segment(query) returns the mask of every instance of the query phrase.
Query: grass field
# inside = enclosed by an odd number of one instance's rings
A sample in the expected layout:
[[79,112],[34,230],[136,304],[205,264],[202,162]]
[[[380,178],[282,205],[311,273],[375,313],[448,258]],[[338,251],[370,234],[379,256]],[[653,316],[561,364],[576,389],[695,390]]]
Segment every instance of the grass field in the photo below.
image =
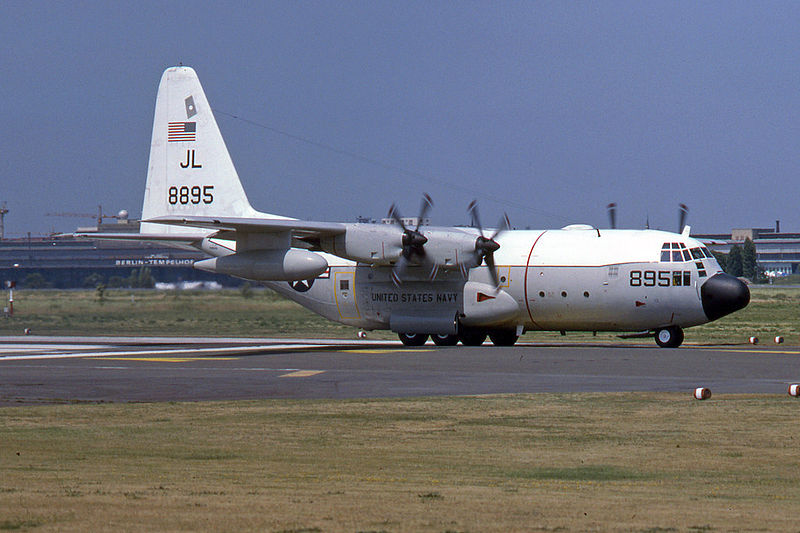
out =
[[527,395],[430,399],[42,406],[0,409],[0,530],[71,531],[242,531],[306,532],[327,531],[682,531],[797,531],[800,508],[800,456],[797,438],[797,401],[787,396],[722,396],[700,403],[683,394],[633,394]]
[[[107,290],[101,301],[93,290],[79,291],[28,290],[15,292],[14,318],[0,319],[0,335],[20,335],[26,327],[41,335],[134,335],[217,336],[298,336],[354,338],[356,332],[354,328],[331,322],[268,290],[253,290],[249,298],[237,290],[194,292],[190,291],[162,292],[150,290]],[[686,330],[686,342],[705,343],[743,343],[753,334],[766,341],[782,334],[790,344],[800,344],[800,289],[763,286],[753,286],[751,304],[746,309],[712,323]],[[522,340],[561,340],[585,342],[619,340],[614,334],[600,332],[596,338],[590,333],[570,333],[564,339],[556,332],[529,332]],[[396,335],[386,332],[373,332],[369,337],[379,339],[396,339]]]

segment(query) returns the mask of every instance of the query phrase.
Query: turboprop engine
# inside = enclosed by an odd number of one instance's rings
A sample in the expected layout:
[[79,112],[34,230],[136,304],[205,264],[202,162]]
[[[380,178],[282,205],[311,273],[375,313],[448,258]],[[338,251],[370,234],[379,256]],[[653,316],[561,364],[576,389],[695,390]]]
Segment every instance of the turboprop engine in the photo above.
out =
[[309,250],[293,249],[255,250],[236,253],[220,257],[216,257],[195,262],[193,266],[200,270],[229,275],[241,278],[259,281],[294,281],[312,279],[318,277],[328,268],[328,264],[324,257]]

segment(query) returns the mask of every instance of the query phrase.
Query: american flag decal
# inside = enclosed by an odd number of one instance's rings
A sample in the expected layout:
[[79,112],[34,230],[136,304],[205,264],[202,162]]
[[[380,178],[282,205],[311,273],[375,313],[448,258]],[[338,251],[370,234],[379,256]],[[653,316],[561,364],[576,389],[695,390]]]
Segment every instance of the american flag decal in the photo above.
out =
[[196,122],[168,122],[168,142],[175,142],[196,141]]

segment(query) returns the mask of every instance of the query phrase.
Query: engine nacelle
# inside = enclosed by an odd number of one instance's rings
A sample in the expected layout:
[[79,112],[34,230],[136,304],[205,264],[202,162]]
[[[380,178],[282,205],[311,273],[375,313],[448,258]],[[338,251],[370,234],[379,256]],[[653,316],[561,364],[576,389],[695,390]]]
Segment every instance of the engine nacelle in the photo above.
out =
[[330,237],[322,238],[320,243],[323,250],[329,253],[355,261],[370,264],[389,264],[395,262],[400,256],[402,249],[402,241],[403,231],[398,227],[393,225],[379,224],[347,224],[345,233]]
[[327,261],[320,255],[310,251],[292,248],[287,250],[255,250],[236,253],[221,257],[216,257],[195,262],[193,266],[198,269],[258,281],[294,281],[312,279],[322,274],[328,267]]
[[[320,243],[323,250],[334,255],[364,263],[376,265],[387,265],[396,262],[402,253],[403,231],[399,226],[383,224],[348,224],[344,234],[323,238]],[[471,268],[477,265],[475,250],[475,245],[478,233],[469,229],[451,229],[423,227],[419,232],[428,239],[424,246],[425,258],[424,263],[446,269],[457,268],[461,265]]]
[[432,228],[422,232],[428,240],[424,247],[426,256],[426,263],[446,269],[453,269],[461,267],[471,268],[478,265],[478,258],[475,247],[477,238],[479,234],[476,229],[473,233],[469,228],[459,229]]

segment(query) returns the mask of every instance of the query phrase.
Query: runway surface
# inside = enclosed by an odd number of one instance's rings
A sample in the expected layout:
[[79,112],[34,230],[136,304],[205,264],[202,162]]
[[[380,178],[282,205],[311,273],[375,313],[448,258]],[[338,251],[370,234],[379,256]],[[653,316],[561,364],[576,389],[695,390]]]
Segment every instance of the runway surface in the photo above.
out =
[[285,398],[363,398],[553,392],[658,391],[690,391],[703,385],[716,393],[785,393],[789,384],[800,382],[800,348],[776,346],[687,346],[677,349],[661,349],[649,344],[625,345],[524,344],[509,348],[483,347],[438,347],[406,348],[394,341],[342,341],[318,339],[286,339],[54,337],[6,337],[0,340],[0,406],[40,403],[189,401]]

